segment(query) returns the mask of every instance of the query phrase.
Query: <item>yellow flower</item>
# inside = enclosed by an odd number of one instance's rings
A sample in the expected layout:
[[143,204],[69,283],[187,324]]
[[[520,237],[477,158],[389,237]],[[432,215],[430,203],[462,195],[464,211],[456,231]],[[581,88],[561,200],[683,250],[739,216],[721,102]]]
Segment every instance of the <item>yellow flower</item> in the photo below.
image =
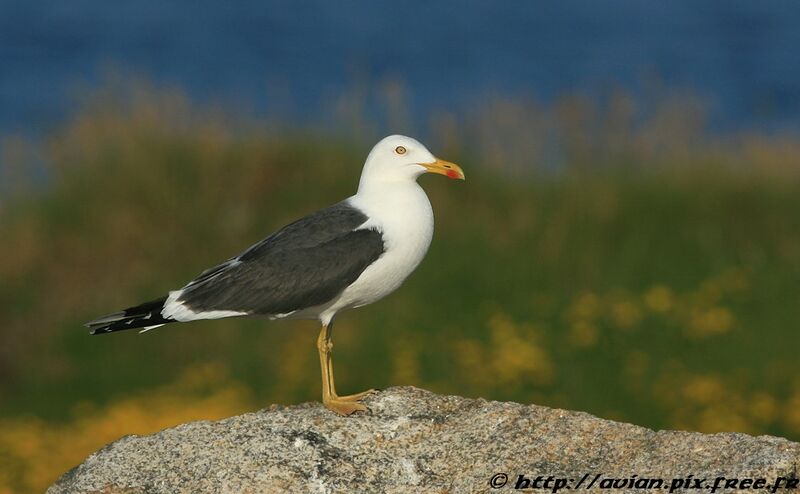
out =
[[732,314],[728,309],[721,307],[713,307],[706,310],[697,309],[693,312],[689,323],[688,331],[691,336],[703,337],[708,336],[725,333],[731,330],[734,323],[734,318]]
[[420,381],[420,377],[419,363],[416,349],[412,342],[404,339],[399,339],[394,342],[392,350],[393,370],[393,382],[405,385],[417,385]]
[[789,429],[799,434],[800,434],[800,389],[797,389],[785,405],[784,421]]
[[778,414],[778,403],[773,397],[766,393],[761,392],[753,395],[749,402],[749,413],[752,418],[762,424],[772,422]]
[[642,317],[640,309],[636,304],[629,300],[622,300],[614,303],[611,307],[611,318],[618,327],[624,329],[628,329],[638,324]]
[[492,317],[489,323],[492,336],[493,363],[495,376],[502,382],[511,384],[523,381],[531,381],[539,383],[545,383],[551,380],[553,367],[548,354],[540,345],[537,332],[531,326],[523,326],[519,327],[505,315],[497,315]]
[[569,334],[569,341],[575,346],[584,348],[593,346],[596,344],[598,337],[598,330],[594,325],[585,321],[579,321],[572,325]]
[[725,387],[721,380],[714,376],[698,376],[689,379],[683,386],[682,391],[684,397],[694,403],[701,404],[709,404],[721,401],[725,395]]
[[591,319],[597,316],[600,308],[600,302],[598,296],[593,293],[583,293],[575,300],[574,300],[570,307],[569,312],[571,319]]
[[649,289],[644,296],[644,302],[647,308],[656,313],[664,313],[669,311],[674,306],[674,296],[671,290],[667,287],[661,285],[657,285]]

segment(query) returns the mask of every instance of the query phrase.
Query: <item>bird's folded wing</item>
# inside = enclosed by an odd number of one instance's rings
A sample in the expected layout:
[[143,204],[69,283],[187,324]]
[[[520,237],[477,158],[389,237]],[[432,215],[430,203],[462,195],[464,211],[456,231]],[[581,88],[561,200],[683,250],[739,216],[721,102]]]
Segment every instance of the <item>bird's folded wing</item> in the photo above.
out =
[[363,271],[384,253],[384,244],[381,232],[374,229],[359,229],[368,220],[366,215],[345,201],[306,217],[280,230],[235,258],[204,272],[181,291],[178,301],[195,312],[220,311],[234,311],[264,315],[285,314],[323,304],[333,299],[358,278]]

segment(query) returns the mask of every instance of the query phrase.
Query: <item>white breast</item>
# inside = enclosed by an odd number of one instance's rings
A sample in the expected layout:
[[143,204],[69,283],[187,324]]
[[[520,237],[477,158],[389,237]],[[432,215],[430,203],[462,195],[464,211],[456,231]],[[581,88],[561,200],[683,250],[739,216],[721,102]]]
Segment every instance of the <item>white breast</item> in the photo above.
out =
[[383,190],[372,190],[368,193],[360,193],[350,198],[350,203],[364,212],[370,219],[359,228],[374,228],[382,233],[385,245],[385,253],[365,270],[358,279],[320,313],[319,318],[326,324],[339,311],[372,303],[382,298],[397,289],[421,262],[427,252],[432,238],[434,224],[432,208],[428,199],[422,188],[414,182],[400,185],[396,184]]

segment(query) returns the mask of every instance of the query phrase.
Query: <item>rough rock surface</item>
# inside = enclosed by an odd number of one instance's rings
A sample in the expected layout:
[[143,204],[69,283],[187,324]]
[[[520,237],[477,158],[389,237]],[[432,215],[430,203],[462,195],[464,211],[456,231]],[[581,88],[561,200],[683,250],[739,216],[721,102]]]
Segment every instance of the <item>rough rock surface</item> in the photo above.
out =
[[[509,403],[441,396],[417,388],[391,388],[366,399],[371,412],[344,418],[335,415],[316,403],[271,408],[214,422],[203,421],[184,424],[150,436],[126,436],[91,455],[84,463],[64,475],[48,492],[159,493],[354,492],[441,493],[496,492],[489,484],[495,474],[508,474],[508,483],[498,491],[513,491],[515,487],[547,487],[550,493],[561,476],[573,490],[585,475],[582,490],[599,474],[591,490],[601,491],[602,482],[612,478],[628,479],[625,487],[618,483],[613,492],[643,492],[629,483],[651,478],[666,479],[662,492],[668,492],[673,479],[707,479],[702,485],[706,493],[716,477],[765,479],[768,487],[779,477],[798,477],[800,445],[780,438],[729,433],[711,435],[671,431],[656,432],[641,427],[600,419],[584,413]],[[700,492],[691,481],[673,492]],[[715,492],[734,492],[730,488]],[[541,475],[540,484],[532,484]]]

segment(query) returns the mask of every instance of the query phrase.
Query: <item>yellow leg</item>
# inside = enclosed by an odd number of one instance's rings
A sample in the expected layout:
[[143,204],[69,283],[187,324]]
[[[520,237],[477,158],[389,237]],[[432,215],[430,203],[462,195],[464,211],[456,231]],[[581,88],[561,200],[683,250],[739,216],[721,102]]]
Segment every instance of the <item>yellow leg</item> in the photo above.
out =
[[333,374],[332,355],[331,324],[323,325],[318,336],[317,345],[319,353],[322,377],[322,400],[324,405],[329,409],[341,415],[346,416],[358,411],[366,411],[367,407],[360,402],[362,398],[374,392],[374,390],[369,390],[364,392],[346,396],[339,397],[336,392]]

